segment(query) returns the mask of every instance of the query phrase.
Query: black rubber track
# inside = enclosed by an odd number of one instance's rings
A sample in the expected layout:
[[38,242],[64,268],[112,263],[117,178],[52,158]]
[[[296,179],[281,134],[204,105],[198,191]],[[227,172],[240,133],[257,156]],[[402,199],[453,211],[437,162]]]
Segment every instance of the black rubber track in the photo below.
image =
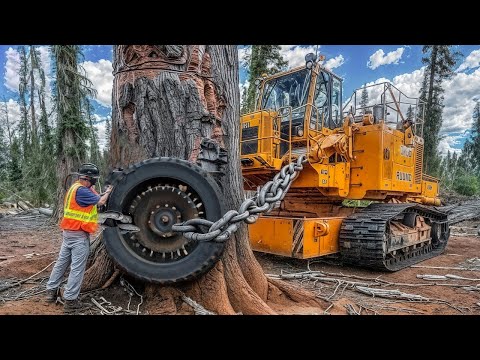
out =
[[[224,214],[224,207],[221,198],[221,191],[214,179],[199,167],[184,160],[165,157],[148,159],[133,165],[119,173],[112,174],[106,181],[113,184],[114,188],[107,204],[107,210],[121,212],[128,215],[128,207],[136,193],[136,188],[142,184],[155,181],[155,179],[163,179],[163,181],[178,181],[194,189],[203,203],[207,220],[216,221]],[[119,267],[134,277],[147,282],[162,284],[168,284],[191,280],[211,269],[219,259],[224,249],[224,243],[210,242],[201,242],[186,256],[176,261],[162,263],[148,260],[137,255],[127,243],[117,227],[106,227],[104,231],[104,239],[107,251]]]
[[[396,271],[440,254],[445,250],[449,236],[447,215],[430,207],[414,204],[387,204],[375,203],[362,210],[347,217],[342,223],[340,233],[340,250],[342,259],[345,264],[386,271]],[[446,226],[445,238],[439,239],[432,230],[432,244],[414,249],[406,253],[399,252],[394,256],[389,256],[385,253],[386,245],[386,235],[389,230],[389,221],[403,212],[416,214],[422,216],[430,222],[432,229],[437,226]]]

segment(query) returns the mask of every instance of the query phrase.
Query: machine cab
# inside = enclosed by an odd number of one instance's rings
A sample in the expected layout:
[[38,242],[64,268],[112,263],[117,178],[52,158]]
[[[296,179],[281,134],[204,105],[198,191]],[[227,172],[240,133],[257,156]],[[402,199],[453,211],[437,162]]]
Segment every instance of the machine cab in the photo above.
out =
[[262,168],[266,170],[278,170],[286,159],[294,155],[307,154],[308,140],[317,135],[324,129],[334,129],[342,125],[342,80],[337,76],[323,67],[313,59],[307,60],[306,65],[268,77],[264,77],[256,81],[257,89],[256,111],[244,115],[241,119],[241,153],[242,167],[244,171]]
[[329,71],[322,68],[320,64],[316,64],[314,68],[298,68],[286,73],[283,73],[265,80],[260,89],[260,95],[257,104],[257,110],[267,109],[280,112],[284,126],[289,121],[288,116],[291,112],[293,130],[292,136],[303,136],[296,131],[308,124],[310,130],[319,130],[324,126],[332,129],[341,125],[342,86],[341,79]]

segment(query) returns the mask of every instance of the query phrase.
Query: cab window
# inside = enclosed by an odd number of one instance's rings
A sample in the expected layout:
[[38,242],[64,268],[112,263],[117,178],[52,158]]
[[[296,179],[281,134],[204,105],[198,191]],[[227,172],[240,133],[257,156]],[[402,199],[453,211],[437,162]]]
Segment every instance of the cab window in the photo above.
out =
[[341,118],[341,83],[338,78],[333,78],[332,85],[332,113],[331,122],[328,126],[332,129],[339,127],[341,124],[342,119]]
[[329,79],[330,77],[328,73],[321,71],[317,77],[315,89],[314,101],[314,105],[317,110],[313,109],[312,112],[310,124],[310,128],[313,129],[317,128],[320,129],[322,125],[322,116],[327,124],[328,123],[330,114],[329,109]]

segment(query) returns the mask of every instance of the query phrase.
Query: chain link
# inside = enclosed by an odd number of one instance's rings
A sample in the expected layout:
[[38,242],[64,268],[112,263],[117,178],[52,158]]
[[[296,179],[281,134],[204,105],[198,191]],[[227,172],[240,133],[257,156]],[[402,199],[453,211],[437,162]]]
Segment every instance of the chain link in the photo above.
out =
[[[254,197],[245,200],[241,205],[238,210],[231,210],[227,212],[218,221],[214,222],[204,219],[191,219],[179,224],[173,225],[172,230],[176,232],[181,232],[186,239],[198,241],[207,241],[224,242],[230,238],[238,229],[241,222],[252,224],[256,222],[260,214],[270,212],[274,207],[276,202],[283,200],[291,185],[303,168],[303,164],[307,162],[307,157],[304,154],[295,161],[283,167],[280,172],[276,174],[274,178],[263,186]],[[209,229],[203,232],[202,227]]]

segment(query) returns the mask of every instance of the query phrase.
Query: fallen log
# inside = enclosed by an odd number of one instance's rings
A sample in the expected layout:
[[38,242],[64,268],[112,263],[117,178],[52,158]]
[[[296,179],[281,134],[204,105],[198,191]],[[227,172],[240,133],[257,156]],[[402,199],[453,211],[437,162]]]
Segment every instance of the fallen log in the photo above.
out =
[[19,208],[21,208],[23,210],[28,210],[31,208],[23,201],[18,201],[17,203]]
[[437,207],[437,209],[444,212],[448,214],[448,218],[451,225],[467,220],[473,220],[480,219],[480,199],[473,199],[471,200],[463,201],[456,204],[441,207]]
[[9,260],[7,259],[12,258],[16,256],[14,255],[0,255],[0,261]]
[[38,211],[42,214],[48,216],[52,216],[53,214],[53,210],[51,209],[42,208],[38,208]]

